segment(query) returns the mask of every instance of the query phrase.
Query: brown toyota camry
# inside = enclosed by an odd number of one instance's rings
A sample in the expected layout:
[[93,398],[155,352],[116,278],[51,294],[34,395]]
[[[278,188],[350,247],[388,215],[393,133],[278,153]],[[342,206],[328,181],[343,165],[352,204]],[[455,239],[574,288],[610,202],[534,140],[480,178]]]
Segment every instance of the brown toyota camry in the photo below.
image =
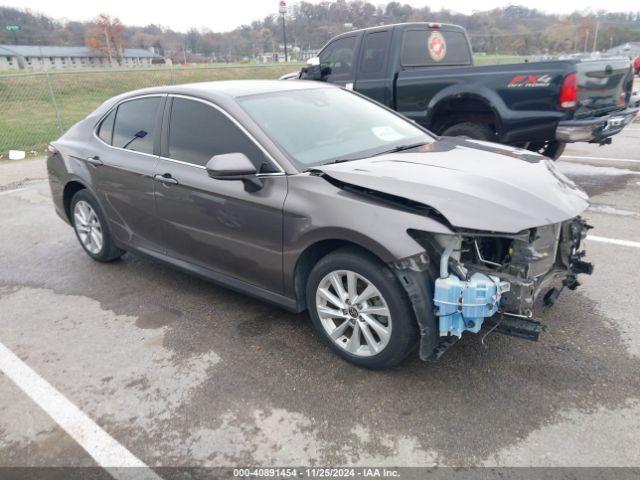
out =
[[586,195],[542,155],[486,142],[434,136],[407,119],[357,94],[333,86],[311,82],[243,81],[206,83],[139,90],[110,99],[49,146],[48,172],[57,214],[72,225],[83,250],[96,261],[113,261],[127,252],[143,254],[294,311],[308,310],[315,326],[333,350],[348,361],[373,369],[396,365],[418,346],[421,359],[435,360],[464,333],[479,333],[482,328],[534,340],[544,328],[533,315],[538,303],[554,304],[563,289],[572,290],[578,286],[577,274],[592,272],[579,245],[589,227],[579,216],[588,205]]

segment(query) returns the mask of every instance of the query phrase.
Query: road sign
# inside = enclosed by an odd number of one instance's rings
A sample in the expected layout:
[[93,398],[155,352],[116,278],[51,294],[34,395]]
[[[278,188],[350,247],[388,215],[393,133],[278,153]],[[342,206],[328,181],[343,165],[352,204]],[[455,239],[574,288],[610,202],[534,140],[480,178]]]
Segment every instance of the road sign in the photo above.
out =
[[20,26],[22,25],[6,25],[6,30],[14,32],[20,31],[22,27]]
[[279,13],[284,15],[287,11],[286,2],[285,0],[280,0],[279,5]]

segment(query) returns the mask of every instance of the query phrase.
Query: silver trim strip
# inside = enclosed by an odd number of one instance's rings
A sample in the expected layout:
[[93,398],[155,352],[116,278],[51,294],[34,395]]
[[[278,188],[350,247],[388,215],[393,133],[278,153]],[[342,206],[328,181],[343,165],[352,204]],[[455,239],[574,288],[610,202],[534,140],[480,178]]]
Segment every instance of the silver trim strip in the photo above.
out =
[[105,142],[98,136],[97,131],[101,124],[108,115],[114,110],[124,103],[131,101],[149,97],[166,97],[168,94],[155,93],[150,94],[145,94],[124,99],[113,106],[103,115],[100,118],[96,123],[93,129],[93,136],[101,143],[105,146],[109,148],[126,152],[139,154],[140,155],[149,156],[154,158],[158,158],[160,156],[153,154],[149,154],[145,152],[141,152],[133,150],[125,149],[108,144]]
[[113,149],[152,157],[165,160],[192,167],[206,170],[206,167],[199,165],[153,154],[120,148],[106,143],[98,136],[97,131],[99,127],[106,117],[115,109],[126,102],[149,97],[168,97],[181,98],[206,104],[216,109],[222,113],[234,123],[265,155],[274,165],[278,168],[279,172],[265,173],[259,173],[255,176],[275,176],[286,175],[285,171],[273,157],[255,138],[250,132],[232,116],[218,105],[206,100],[181,94],[150,93],[136,96],[124,99],[113,106],[99,118],[93,129],[93,136],[101,143],[107,147]]
[[[158,156],[159,160],[164,160],[175,163],[198,169],[206,170],[206,167],[204,166],[182,161],[169,158],[168,157]],[[269,173],[256,173],[255,177],[283,176],[287,174],[284,172],[273,172]]]

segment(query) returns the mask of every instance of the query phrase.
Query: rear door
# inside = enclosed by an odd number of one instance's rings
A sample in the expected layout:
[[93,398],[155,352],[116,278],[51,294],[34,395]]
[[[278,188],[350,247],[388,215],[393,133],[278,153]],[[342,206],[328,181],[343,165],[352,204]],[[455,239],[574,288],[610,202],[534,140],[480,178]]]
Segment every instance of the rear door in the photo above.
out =
[[[181,96],[170,97],[164,120],[162,154],[156,170],[155,195],[158,215],[162,223],[164,243],[169,256],[273,291],[282,292],[282,246],[283,206],[287,188],[287,178],[275,163],[249,136],[243,128],[221,109],[208,102]],[[264,185],[259,191],[249,192],[242,181],[212,179],[204,167],[213,155],[237,152],[245,154],[263,173],[259,174]]]
[[123,243],[156,251],[162,251],[159,223],[155,213],[154,187],[153,174],[158,160],[159,134],[165,95],[149,95],[124,101],[110,111],[101,122],[96,131],[96,136],[89,149],[87,163],[92,176],[100,203],[108,218],[113,235]]
[[576,118],[601,115],[618,109],[622,109],[626,106],[630,67],[629,60],[622,58],[606,58],[595,60],[584,60],[577,63],[579,105],[575,113]]
[[391,39],[391,29],[384,30],[367,31],[364,36],[360,53],[357,70],[357,76],[354,86],[355,90],[389,107],[392,107],[392,84],[393,80],[388,71],[389,54]]

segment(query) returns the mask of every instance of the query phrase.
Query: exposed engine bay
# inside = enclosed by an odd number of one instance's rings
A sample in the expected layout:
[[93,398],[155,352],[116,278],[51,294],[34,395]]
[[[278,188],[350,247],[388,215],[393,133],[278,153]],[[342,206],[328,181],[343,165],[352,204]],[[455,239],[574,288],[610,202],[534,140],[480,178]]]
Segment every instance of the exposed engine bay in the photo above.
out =
[[[427,235],[420,232],[413,232],[414,238],[424,245],[432,258],[440,258],[437,278],[434,285],[433,302],[434,312],[437,317],[441,344],[447,347],[461,337],[464,332],[479,333],[483,325],[488,326],[494,331],[537,341],[539,333],[545,329],[534,317],[534,305],[540,298],[546,306],[552,306],[564,288],[573,290],[579,286],[577,274],[592,274],[593,266],[582,259],[586,253],[581,248],[581,243],[590,227],[580,216],[566,221],[530,229],[515,235],[468,231],[462,231],[455,235]],[[437,357],[447,348],[440,348]]]

